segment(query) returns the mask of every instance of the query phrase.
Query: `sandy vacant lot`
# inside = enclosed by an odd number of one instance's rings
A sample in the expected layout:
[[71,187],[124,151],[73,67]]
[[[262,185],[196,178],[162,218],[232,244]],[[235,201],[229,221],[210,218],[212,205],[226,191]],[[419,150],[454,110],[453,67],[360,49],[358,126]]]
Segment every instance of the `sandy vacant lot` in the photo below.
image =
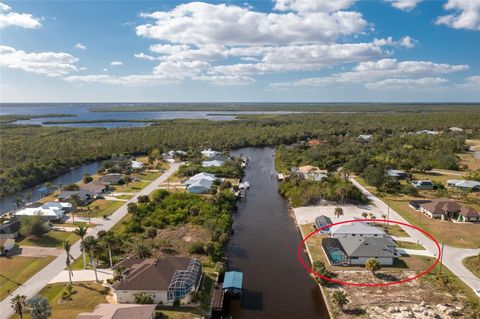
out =
[[[346,220],[351,220],[357,218],[364,218],[360,215],[364,212],[373,213],[377,219],[382,219],[382,213],[380,209],[374,205],[326,205],[324,206],[313,206],[294,208],[294,212],[297,218],[297,222],[301,225],[305,224],[314,223],[316,217],[322,215],[329,217],[334,223]],[[334,216],[334,211],[336,207],[342,207],[344,215],[338,218]]]

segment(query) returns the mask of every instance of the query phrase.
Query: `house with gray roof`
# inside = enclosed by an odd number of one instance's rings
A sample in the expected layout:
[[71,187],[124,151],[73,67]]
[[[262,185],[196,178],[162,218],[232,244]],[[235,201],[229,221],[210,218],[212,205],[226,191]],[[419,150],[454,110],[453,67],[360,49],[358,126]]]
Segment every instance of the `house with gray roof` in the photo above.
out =
[[409,174],[402,170],[393,169],[391,169],[387,171],[387,175],[390,177],[393,177],[399,179],[404,179],[408,178]]
[[352,265],[365,265],[366,261],[373,258],[377,259],[381,265],[393,265],[395,257],[395,243],[390,237],[378,238],[367,237],[359,238],[345,237],[347,238],[326,238],[322,240],[322,247],[328,258],[330,264],[347,266]]
[[471,180],[464,180],[452,179],[447,181],[447,185],[451,187],[458,188],[456,189],[467,191],[480,191],[480,182]]
[[352,222],[348,223],[335,225],[330,228],[330,234],[332,238],[355,238],[370,237],[383,238],[389,236],[381,228],[373,226],[366,222]]
[[333,224],[333,223],[329,217],[322,215],[315,217],[315,228],[318,229],[323,229],[318,232],[321,234],[329,234],[330,232],[330,227],[324,228],[325,227],[330,225]]
[[76,319],[155,319],[155,313],[156,305],[126,304],[100,304],[95,307],[94,312],[88,313],[81,313],[77,315]]
[[0,224],[0,238],[10,238],[14,239],[18,237],[21,225],[20,221],[18,220],[10,220]]

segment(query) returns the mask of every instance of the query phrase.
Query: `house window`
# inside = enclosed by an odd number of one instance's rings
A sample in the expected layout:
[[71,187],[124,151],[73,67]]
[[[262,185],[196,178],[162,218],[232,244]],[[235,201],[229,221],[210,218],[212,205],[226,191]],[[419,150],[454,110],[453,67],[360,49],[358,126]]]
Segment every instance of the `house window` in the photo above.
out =
[[357,234],[352,234],[352,237],[355,237],[356,235]]

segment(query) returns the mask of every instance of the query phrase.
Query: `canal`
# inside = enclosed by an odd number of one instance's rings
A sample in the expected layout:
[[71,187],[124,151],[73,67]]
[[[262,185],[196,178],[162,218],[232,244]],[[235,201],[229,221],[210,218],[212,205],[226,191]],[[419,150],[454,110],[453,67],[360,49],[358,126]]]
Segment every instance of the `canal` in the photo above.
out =
[[[231,153],[236,156],[242,154],[250,158],[250,162],[246,170],[245,180],[251,184],[247,197],[238,203],[238,211],[234,217],[233,234],[227,252],[229,263],[229,270],[237,270],[244,273],[243,285],[244,289],[243,305],[232,302],[229,315],[233,318],[246,318],[250,319],[261,318],[329,318],[320,290],[297,260],[297,248],[301,241],[301,236],[293,218],[289,213],[287,201],[278,192],[278,183],[274,171],[273,148],[242,148]],[[304,260],[309,260],[305,254]]]
[[[84,174],[87,173],[92,175],[96,173],[101,166],[102,161],[96,161],[91,163],[80,166],[72,169],[56,178],[49,181],[52,185],[66,185],[78,182],[82,179]],[[0,201],[0,214],[16,209],[15,199],[18,197],[24,198],[31,202],[39,200],[42,196],[38,192],[38,190],[41,185],[37,185],[23,190],[10,195],[4,196]]]

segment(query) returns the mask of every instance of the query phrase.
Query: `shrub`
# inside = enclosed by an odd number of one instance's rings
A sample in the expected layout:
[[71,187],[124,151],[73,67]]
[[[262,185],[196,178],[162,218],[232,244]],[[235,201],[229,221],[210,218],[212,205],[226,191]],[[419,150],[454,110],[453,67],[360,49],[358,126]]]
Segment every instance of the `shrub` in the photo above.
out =
[[199,241],[194,241],[196,242],[193,242],[188,246],[187,251],[191,254],[204,254],[205,252],[203,243]]

